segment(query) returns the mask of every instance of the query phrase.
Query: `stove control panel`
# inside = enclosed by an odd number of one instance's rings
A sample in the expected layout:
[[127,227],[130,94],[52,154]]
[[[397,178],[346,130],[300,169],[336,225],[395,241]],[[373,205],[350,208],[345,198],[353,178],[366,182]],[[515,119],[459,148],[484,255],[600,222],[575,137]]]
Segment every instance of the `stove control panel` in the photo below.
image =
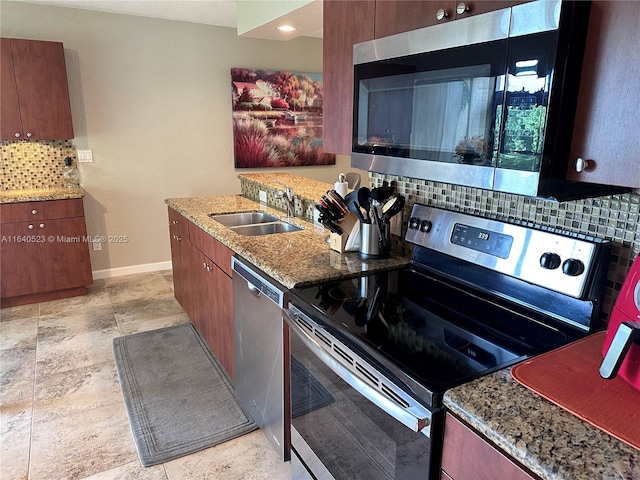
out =
[[414,203],[405,238],[408,242],[446,254],[576,298],[583,298],[599,257],[601,242],[588,240],[537,229],[530,225],[519,225]]

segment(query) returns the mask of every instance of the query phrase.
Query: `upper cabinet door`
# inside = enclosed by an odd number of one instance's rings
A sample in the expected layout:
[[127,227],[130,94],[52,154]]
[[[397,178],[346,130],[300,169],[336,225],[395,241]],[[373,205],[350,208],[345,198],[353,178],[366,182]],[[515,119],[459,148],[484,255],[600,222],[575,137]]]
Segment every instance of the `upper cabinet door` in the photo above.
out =
[[[15,39],[10,39],[9,43],[22,126],[22,137],[16,137],[15,132],[6,132],[11,135],[5,135],[5,126],[3,121],[2,138],[45,139],[73,139],[73,131],[63,47],[62,43]],[[5,61],[5,47],[6,43],[4,38],[3,43],[3,84],[5,77],[4,69]],[[4,112],[4,84],[3,86],[3,114]]]
[[351,151],[352,132],[353,78],[353,44],[373,39],[374,19],[374,0],[353,1],[323,0],[323,69],[324,99],[323,103],[324,131],[323,148],[325,152],[349,155]]
[[10,40],[3,37],[0,41],[0,55],[1,59],[0,80],[0,135],[2,139],[18,139],[22,138],[23,130],[22,125],[12,57],[11,52]]
[[[640,1],[597,1],[592,3],[589,31],[585,53],[580,90],[571,150],[571,157],[567,174],[568,179],[592,183],[602,183],[636,188],[640,188],[640,136],[638,132],[638,112],[640,107],[640,56],[637,49],[640,44]],[[575,162],[579,158],[588,161],[585,169],[578,173]]]

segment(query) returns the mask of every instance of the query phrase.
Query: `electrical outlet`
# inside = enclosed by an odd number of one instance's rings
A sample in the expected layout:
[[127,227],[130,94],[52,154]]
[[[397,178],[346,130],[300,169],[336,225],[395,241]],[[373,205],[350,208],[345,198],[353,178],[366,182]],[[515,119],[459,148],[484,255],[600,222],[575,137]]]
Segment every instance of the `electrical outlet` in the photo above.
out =
[[77,154],[78,162],[81,163],[88,163],[93,162],[92,154],[92,150],[77,150]]
[[100,251],[101,249],[101,242],[99,241],[93,241],[92,243],[94,252],[95,251]]
[[260,190],[259,193],[259,201],[266,204],[267,202],[267,192],[262,190]]

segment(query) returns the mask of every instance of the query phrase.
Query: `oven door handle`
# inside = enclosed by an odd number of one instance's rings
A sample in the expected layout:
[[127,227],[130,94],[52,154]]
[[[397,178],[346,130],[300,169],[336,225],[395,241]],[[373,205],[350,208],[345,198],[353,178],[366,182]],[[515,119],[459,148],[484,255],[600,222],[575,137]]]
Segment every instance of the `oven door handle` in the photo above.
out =
[[[328,367],[361,394],[395,419],[413,431],[422,433],[430,438],[432,412],[420,404],[408,395],[396,388],[394,395],[401,398],[404,405],[399,405],[399,403],[368,384],[365,375],[360,375],[346,367],[339,361],[321,344],[299,326],[291,313],[283,308],[283,316],[288,325],[300,338],[307,347]],[[330,338],[344,350],[349,350],[322,327],[304,318],[305,323],[313,323],[313,328],[326,338]],[[378,375],[385,378],[390,386],[394,384],[376,370]],[[367,365],[371,370],[375,370],[371,366]]]

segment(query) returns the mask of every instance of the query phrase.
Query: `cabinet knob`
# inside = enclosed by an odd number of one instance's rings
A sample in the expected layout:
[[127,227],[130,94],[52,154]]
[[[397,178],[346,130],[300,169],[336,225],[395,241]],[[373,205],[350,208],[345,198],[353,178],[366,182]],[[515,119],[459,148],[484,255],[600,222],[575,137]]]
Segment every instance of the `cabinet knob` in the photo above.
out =
[[28,225],[28,229],[33,230],[35,228],[33,224],[29,224],[31,225]]
[[46,226],[44,225],[46,224],[43,223],[39,224],[39,226],[40,228],[44,228]]
[[578,172],[579,173],[586,170],[590,170],[593,166],[594,162],[591,160],[586,160],[580,157],[578,157],[575,162],[574,166],[577,173]]
[[20,138],[21,134],[18,132],[17,132],[13,135],[17,138]]
[[27,132],[26,136],[29,138],[32,137],[32,133],[31,132]]
[[176,225],[180,222],[178,220],[174,220],[173,219],[172,224]]
[[470,6],[468,3],[464,2],[459,2],[456,8],[456,11],[458,15],[461,15],[469,11],[470,11]]
[[36,214],[39,212],[35,209],[34,209],[30,212],[35,215]]
[[449,13],[445,10],[441,8],[437,10],[436,14],[436,18],[439,22],[440,21],[449,16]]

